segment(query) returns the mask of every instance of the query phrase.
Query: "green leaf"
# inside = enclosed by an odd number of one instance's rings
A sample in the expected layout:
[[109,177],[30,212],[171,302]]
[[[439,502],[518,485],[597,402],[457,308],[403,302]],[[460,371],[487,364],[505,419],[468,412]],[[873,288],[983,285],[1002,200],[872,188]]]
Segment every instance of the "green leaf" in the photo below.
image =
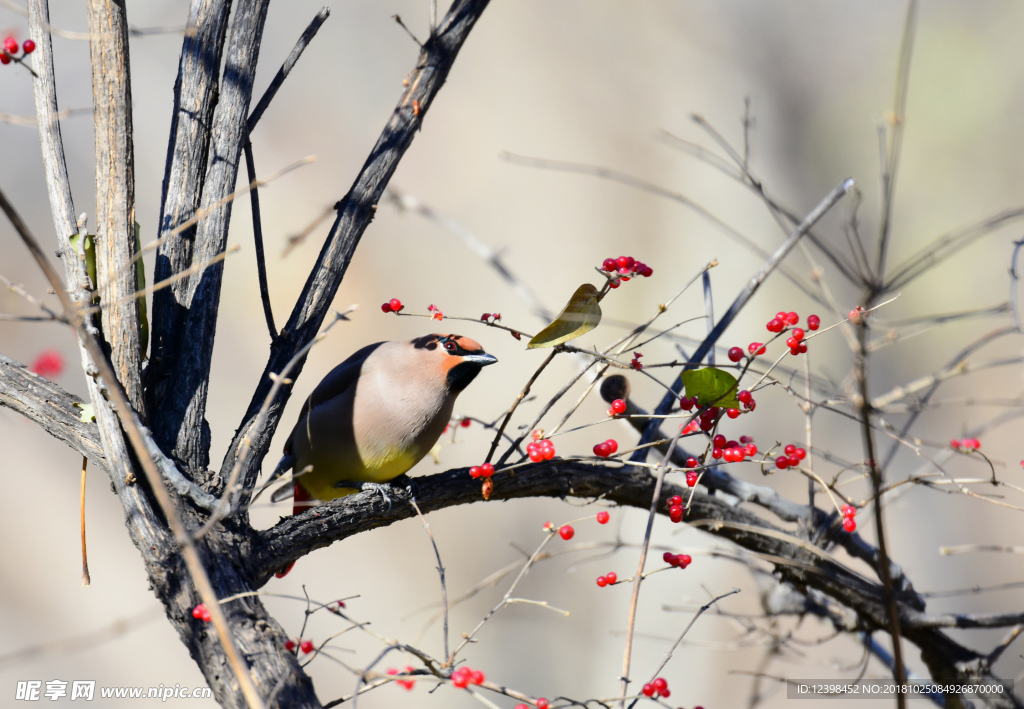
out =
[[95,235],[91,234],[86,234],[84,244],[80,244],[81,238],[81,234],[73,234],[70,238],[70,244],[75,251],[80,254],[84,254],[86,270],[88,276],[91,282],[94,293],[94,299],[98,299],[98,294],[95,294],[97,286],[97,273],[95,243]]
[[688,397],[696,397],[700,405],[711,405],[723,408],[740,408],[740,404],[736,398],[738,391],[738,381],[733,375],[726,371],[712,367],[693,370],[685,370],[681,376]]
[[527,349],[550,347],[555,346],[579,337],[593,329],[599,324],[602,315],[598,300],[598,288],[586,282],[577,289],[570,300],[555,320],[529,341]]
[[[146,359],[148,348],[149,326],[147,312],[147,303],[145,297],[139,297],[139,319],[141,359]],[[141,255],[142,251],[140,233],[141,228],[138,222],[135,222],[135,242],[137,290],[142,291],[146,288],[145,265]]]
[[95,412],[93,404],[80,404],[76,402],[72,405],[75,408],[81,409],[81,413],[79,416],[80,421],[88,423],[95,422]]

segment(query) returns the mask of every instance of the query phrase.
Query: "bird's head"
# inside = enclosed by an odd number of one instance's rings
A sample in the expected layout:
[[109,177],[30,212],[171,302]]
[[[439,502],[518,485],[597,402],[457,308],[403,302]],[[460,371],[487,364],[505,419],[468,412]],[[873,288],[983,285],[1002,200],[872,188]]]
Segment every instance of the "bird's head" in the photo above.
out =
[[444,372],[448,390],[453,393],[459,393],[468,386],[477,375],[482,367],[498,362],[496,357],[485,352],[481,345],[470,338],[454,334],[431,334],[413,340],[412,344],[416,349],[431,353]]

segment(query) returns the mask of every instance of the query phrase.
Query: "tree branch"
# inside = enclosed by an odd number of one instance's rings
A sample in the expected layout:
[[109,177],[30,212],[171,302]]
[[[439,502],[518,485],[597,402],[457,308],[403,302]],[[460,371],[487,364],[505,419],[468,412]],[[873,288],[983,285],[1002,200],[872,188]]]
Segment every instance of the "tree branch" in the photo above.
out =
[[128,28],[124,0],[88,0],[93,91],[97,205],[96,214],[96,248],[97,288],[102,305],[101,322],[112,365],[134,409],[144,415],[145,408],[141,376],[143,356],[140,325],[140,299],[131,297],[138,289],[135,264],[136,246],[133,130],[130,72],[128,57]]

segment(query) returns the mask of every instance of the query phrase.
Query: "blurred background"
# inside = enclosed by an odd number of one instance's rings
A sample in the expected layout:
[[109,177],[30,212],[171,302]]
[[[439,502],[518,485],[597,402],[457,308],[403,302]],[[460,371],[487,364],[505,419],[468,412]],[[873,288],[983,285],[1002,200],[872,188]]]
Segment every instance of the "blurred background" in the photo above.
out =
[[[662,130],[722,154],[690,114],[699,114],[742,151],[744,100],[750,100],[749,165],[771,194],[802,216],[847,176],[861,189],[860,226],[872,255],[879,222],[879,128],[891,112],[905,4],[888,2],[508,0],[490,3],[391,183],[475,235],[555,312],[605,257],[629,254],[654,267],[654,277],[628,282],[602,303],[607,321],[578,344],[604,347],[658,308],[711,259],[716,313],[723,311],[763,261],[696,210],[664,197],[591,176],[525,167],[502,156],[511,153],[615,169],[683,196],[769,252],[786,237],[757,196],[709,165],[658,140]],[[16,414],[0,408],[0,539],[0,696],[11,697],[19,680],[96,679],[101,686],[201,686],[205,682],[153,597],[106,476],[92,469],[86,498],[92,587],[81,589],[78,504],[80,457]],[[1010,0],[979,3],[927,0],[919,8],[889,263],[898,264],[945,233],[1022,204],[1023,6]],[[419,49],[392,17],[397,13],[419,38],[428,35],[428,0],[352,0],[331,5],[332,13],[253,134],[258,172],[264,176],[311,154],[318,160],[260,189],[270,286],[277,323],[284,323],[329,228],[325,222],[284,256],[289,240],[346,193],[392,110]],[[744,565],[710,555],[729,548],[703,532],[658,520],[655,544],[695,556],[688,571],[658,574],[643,586],[633,663],[635,677],[648,677],[699,605],[735,587],[742,589],[699,620],[665,670],[674,706],[735,707],[749,702],[756,673],[793,678],[852,676],[863,649],[816,620],[758,623],[759,587]],[[623,540],[624,549],[564,553],[535,567],[516,593],[570,611],[568,616],[520,604],[497,613],[464,657],[492,680],[534,696],[609,697],[617,693],[630,587],[597,588],[593,579],[609,571],[632,575],[646,514],[612,509],[612,524],[578,522],[576,538],[552,548]],[[363,239],[334,305],[361,307],[313,350],[281,423],[286,434],[311,387],[335,364],[368,342],[413,337],[435,329],[427,320],[382,315],[379,304],[396,296],[415,314],[435,303],[447,316],[501,312],[504,323],[534,333],[545,324],[506,282],[444,227],[385,201]],[[317,551],[264,591],[325,601],[346,597],[349,612],[381,634],[442,654],[436,562],[421,523],[412,520]],[[889,550],[923,592],[1018,581],[1020,561],[988,554],[940,556],[945,544],[1016,544],[1023,527],[1018,509],[914,487],[889,505]],[[128,1],[133,26],[177,30],[131,37],[137,208],[144,243],[155,238],[174,84],[187,2]],[[208,414],[216,467],[264,366],[269,343],[259,299],[247,198],[235,205],[230,242],[242,248],[228,259]],[[593,515],[599,508],[543,499],[453,508],[430,516],[453,599],[534,549],[545,537],[541,526]],[[1012,243],[1021,230],[1011,222],[910,285],[875,318],[879,336],[908,318],[1005,304]],[[39,237],[55,249],[35,128],[31,76],[14,65],[0,68],[0,184]],[[930,455],[1007,409],[992,405],[1024,390],[1021,366],[1013,362],[947,383],[915,432]],[[89,43],[56,37],[54,42],[64,141],[77,211],[94,212]],[[459,399],[456,415],[492,420],[505,411],[545,354],[479,324],[458,322],[442,327],[473,337],[499,358]],[[880,350],[872,366],[873,395],[929,374],[998,322],[991,318],[951,323]],[[55,324],[0,321],[0,352],[28,364],[48,349],[63,355],[62,387],[85,395],[73,333]],[[296,0],[271,5],[255,85],[259,96],[321,3]],[[760,447],[804,440],[804,418],[793,399],[777,386],[758,397],[758,411],[728,430],[753,435]],[[720,343],[741,346],[768,338],[763,324],[779,310],[813,311],[807,297],[776,273]],[[0,226],[0,273],[56,308],[23,245],[5,220]],[[413,475],[482,462],[491,436],[477,423],[444,438],[440,467],[425,459]],[[446,686],[431,695],[421,680],[411,694],[392,684],[360,698],[360,706],[472,706],[472,699]],[[847,461],[862,460],[859,431],[843,417],[821,413],[814,418],[816,447]],[[1019,484],[1020,426],[1011,421],[980,436],[1002,479]],[[793,252],[784,265],[803,279],[817,265],[844,314],[861,296],[813,250]],[[814,342],[812,369],[841,384],[850,371],[850,349],[837,329]],[[930,599],[930,612],[1018,610],[1020,596],[1011,591]],[[623,422],[610,422],[555,439],[560,454],[583,453],[607,437],[626,445],[637,438]],[[323,702],[352,692],[356,679],[343,665],[321,655],[308,668]],[[513,425],[525,424],[579,364],[566,355],[544,373]],[[507,577],[452,610],[452,636],[469,631],[506,591]],[[332,641],[332,656],[361,668],[381,651],[380,641],[351,632]],[[805,479],[779,472],[766,480],[752,463],[732,472],[805,500]],[[52,0],[52,24],[66,30],[88,31],[83,3]],[[848,254],[842,227],[854,202],[848,197],[821,223],[821,237]],[[304,602],[268,597],[270,610],[296,637],[302,628]],[[703,315],[701,295],[692,288],[659,321],[667,325]],[[314,615],[303,637],[319,643],[346,625]],[[24,40],[27,21],[0,4],[0,30]],[[1012,645],[995,670],[1010,680],[1022,672],[1021,647]],[[1004,631],[953,632],[970,647],[992,648]],[[255,525],[271,527],[291,506],[262,504],[252,510]],[[1019,338],[980,353],[977,364],[1021,355]],[[991,474],[981,463],[957,456],[946,470],[977,479]],[[901,454],[890,473],[894,479],[929,470],[911,454]],[[32,315],[32,306],[6,289],[0,292],[0,312]],[[671,341],[643,347],[645,365],[678,356]],[[658,387],[634,375],[637,403],[653,409]],[[592,395],[573,421],[599,421],[608,406]],[[785,689],[765,678],[762,706],[783,706]],[[550,427],[577,397],[574,391],[541,426]],[[418,663],[392,653],[376,669]],[[700,319],[677,330],[700,338],[706,327]],[[840,469],[817,458],[816,471],[829,478]],[[263,468],[270,472],[284,438],[280,434]],[[922,673],[918,652],[908,644],[907,663]],[[167,706],[213,706],[211,701],[172,701]],[[872,660],[867,676],[885,677],[887,670]],[[653,370],[666,383],[673,369]]]

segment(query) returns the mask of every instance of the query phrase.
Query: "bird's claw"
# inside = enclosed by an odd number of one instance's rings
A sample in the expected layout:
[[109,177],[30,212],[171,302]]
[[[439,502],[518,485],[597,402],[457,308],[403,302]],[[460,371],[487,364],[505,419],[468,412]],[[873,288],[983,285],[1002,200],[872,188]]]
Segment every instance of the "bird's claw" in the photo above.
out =
[[388,494],[391,489],[391,485],[387,483],[381,483],[365,482],[360,485],[360,491],[370,491],[380,495],[387,504],[387,510],[389,511],[392,505],[392,501]]

